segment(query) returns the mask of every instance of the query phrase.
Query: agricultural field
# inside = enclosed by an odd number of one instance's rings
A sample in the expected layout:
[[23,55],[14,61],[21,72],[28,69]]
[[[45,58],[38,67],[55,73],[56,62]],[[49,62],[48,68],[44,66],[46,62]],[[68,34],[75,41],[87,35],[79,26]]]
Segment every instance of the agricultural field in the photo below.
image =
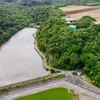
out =
[[100,12],[99,14],[100,10],[100,7],[86,6],[77,6],[73,5],[75,6],[61,7],[63,8],[59,8],[71,17],[77,19],[78,19],[84,16],[90,16],[96,19],[96,21],[100,21]]
[[40,92],[33,94],[22,97],[15,99],[16,100],[75,100],[75,94],[72,92],[69,93],[67,89],[66,88],[58,87],[59,88],[54,88]]

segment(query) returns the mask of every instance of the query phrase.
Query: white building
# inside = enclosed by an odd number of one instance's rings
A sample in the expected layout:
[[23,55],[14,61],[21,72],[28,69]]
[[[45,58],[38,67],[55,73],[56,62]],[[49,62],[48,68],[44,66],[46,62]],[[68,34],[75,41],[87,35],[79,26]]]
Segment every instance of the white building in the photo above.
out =
[[96,24],[100,24],[100,22],[93,22]]
[[77,74],[80,75],[82,74],[82,70],[80,69],[76,69]]
[[75,22],[76,20],[76,19],[71,17],[68,15],[67,14],[66,19],[68,23]]

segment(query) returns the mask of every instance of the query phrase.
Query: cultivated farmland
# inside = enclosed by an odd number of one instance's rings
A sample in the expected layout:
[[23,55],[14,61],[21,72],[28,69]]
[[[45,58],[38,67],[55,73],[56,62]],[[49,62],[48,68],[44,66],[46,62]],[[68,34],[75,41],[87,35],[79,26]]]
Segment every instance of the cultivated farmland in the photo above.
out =
[[90,16],[96,19],[96,21],[100,21],[100,8],[99,7],[85,6],[67,6],[69,7],[64,7],[60,8],[60,9],[70,16],[74,18],[78,19],[84,16]]
[[72,92],[68,93],[68,90],[66,88],[58,87],[60,88],[55,88],[47,90],[37,93],[26,96],[16,99],[17,100],[75,100],[75,94]]

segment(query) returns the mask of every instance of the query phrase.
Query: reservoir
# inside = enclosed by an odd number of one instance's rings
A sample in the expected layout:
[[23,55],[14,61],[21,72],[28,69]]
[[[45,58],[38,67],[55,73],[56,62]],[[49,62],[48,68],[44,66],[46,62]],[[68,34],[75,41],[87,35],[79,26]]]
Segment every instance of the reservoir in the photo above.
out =
[[36,78],[47,75],[50,73],[44,69],[43,68],[42,60],[40,56],[36,51],[34,48],[34,37],[32,36],[35,32],[36,34],[37,29],[33,28],[25,28],[23,29],[10,38],[10,40],[6,42],[6,43],[1,46],[0,51],[0,86],[2,86],[18,82],[27,80],[31,79]]

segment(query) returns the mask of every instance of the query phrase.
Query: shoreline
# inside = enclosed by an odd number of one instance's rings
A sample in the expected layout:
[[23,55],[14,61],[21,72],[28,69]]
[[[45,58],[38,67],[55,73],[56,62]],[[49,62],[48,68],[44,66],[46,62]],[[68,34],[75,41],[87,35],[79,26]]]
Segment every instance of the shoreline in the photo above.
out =
[[33,34],[34,40],[34,48],[36,51],[40,56],[42,58],[44,70],[45,69],[48,68],[46,69],[51,69],[52,67],[48,65],[47,66],[45,55],[38,49],[37,44],[36,33]]
[[6,42],[10,40],[11,36],[12,37],[20,31],[25,28],[33,28],[37,29],[41,26],[36,25],[38,26],[34,25],[36,26],[26,26],[19,29],[15,32],[14,33],[13,35],[10,35],[10,37],[2,43],[0,45],[0,49],[2,45],[6,44]]

